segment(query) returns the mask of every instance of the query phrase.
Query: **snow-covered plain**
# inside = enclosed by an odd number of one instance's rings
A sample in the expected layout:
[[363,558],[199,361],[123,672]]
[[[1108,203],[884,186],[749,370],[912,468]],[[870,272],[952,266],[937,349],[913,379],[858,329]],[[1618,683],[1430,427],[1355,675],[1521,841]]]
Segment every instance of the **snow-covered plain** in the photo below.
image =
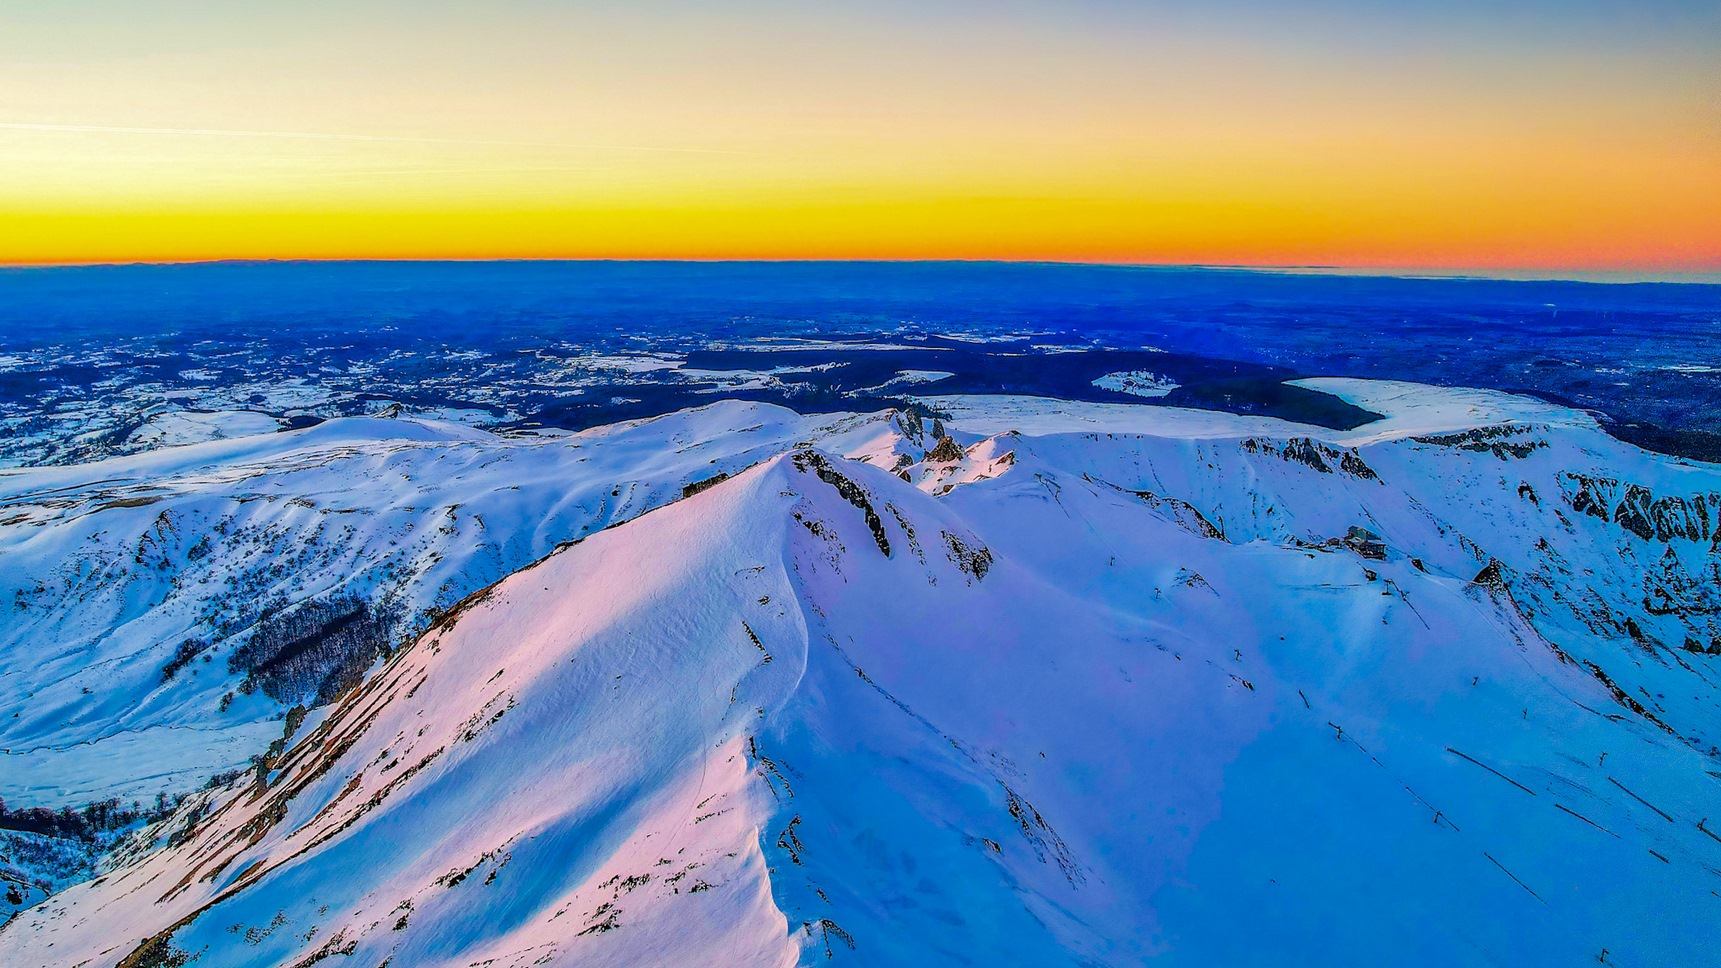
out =
[[[0,931],[3,964],[440,965],[1142,964],[1701,964],[1721,952],[1721,799],[1714,729],[1721,724],[1721,470],[1644,453],[1605,436],[1587,415],[1504,394],[1331,379],[1304,382],[1386,416],[1348,433],[1209,412],[993,397],[933,397],[952,445],[906,414],[801,417],[771,406],[731,403],[563,438],[505,438],[445,425],[364,419],[78,467],[0,476],[0,547],[15,618],[0,646],[8,704],[21,709],[6,745],[59,749],[144,728],[257,729],[282,711],[258,694],[216,708],[234,680],[219,659],[160,681],[174,641],[240,597],[394,594],[437,621],[240,779],[197,793],[96,880],[48,898]],[[152,756],[65,790],[74,759],[0,773],[0,795],[77,798],[130,787]],[[185,782],[219,767],[190,742],[161,750]]]
[[1145,370],[1108,373],[1092,381],[1092,385],[1136,396],[1153,398],[1165,396],[1179,387],[1176,382],[1164,376]]
[[148,418],[140,428],[132,434],[129,443],[141,449],[153,449],[276,432],[281,429],[281,421],[267,414],[251,411],[222,411],[208,412],[165,410]]

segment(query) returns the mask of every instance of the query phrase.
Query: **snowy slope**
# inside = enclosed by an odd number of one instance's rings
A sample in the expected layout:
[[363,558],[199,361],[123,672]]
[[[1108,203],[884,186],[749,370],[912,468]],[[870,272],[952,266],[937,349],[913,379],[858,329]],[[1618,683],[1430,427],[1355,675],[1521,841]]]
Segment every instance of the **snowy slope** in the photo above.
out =
[[213,773],[243,764],[283,733],[282,716],[298,696],[279,701],[258,690],[246,695],[229,663],[263,618],[306,602],[346,597],[389,605],[400,636],[424,625],[428,616],[572,540],[679,497],[686,484],[737,471],[814,435],[861,454],[886,431],[883,417],[803,417],[773,406],[725,402],[667,417],[561,436],[503,437],[451,424],[368,418],[335,419],[310,429],[181,447],[75,467],[0,472],[0,599],[9,615],[0,635],[0,796],[13,806],[76,806],[113,796],[128,800],[193,789]]
[[753,469],[572,545],[468,600],[298,734],[266,771],[196,797],[110,874],[27,911],[0,933],[4,964],[207,965],[854,964],[1697,964],[1718,951],[1721,792],[1714,750],[1719,470],[1646,454],[1606,438],[1585,416],[1502,395],[1329,380],[1319,385],[1388,416],[1349,435],[1251,418],[999,398],[944,399],[955,444],[935,446],[913,421],[885,416],[795,428]]
[[208,411],[163,410],[148,417],[127,439],[126,447],[147,450],[278,432],[282,427],[282,422],[273,416],[255,411]]

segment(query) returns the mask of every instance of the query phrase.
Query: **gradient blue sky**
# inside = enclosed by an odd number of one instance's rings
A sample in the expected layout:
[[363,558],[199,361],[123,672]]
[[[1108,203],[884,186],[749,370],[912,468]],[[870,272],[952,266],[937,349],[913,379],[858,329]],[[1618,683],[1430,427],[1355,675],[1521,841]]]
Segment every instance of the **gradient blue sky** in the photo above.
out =
[[1456,267],[1717,270],[1721,251],[1721,3],[1651,2],[1163,3],[933,0],[598,3],[315,0],[290,4],[68,0],[51,4],[0,2],[0,262],[244,256],[438,255],[935,256]]

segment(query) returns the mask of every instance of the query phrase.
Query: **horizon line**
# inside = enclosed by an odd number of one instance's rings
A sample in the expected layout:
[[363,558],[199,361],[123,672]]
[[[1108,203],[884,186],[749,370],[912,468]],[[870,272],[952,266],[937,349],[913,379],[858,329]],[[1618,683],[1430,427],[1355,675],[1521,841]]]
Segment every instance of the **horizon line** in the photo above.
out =
[[459,263],[464,264],[675,264],[698,265],[749,264],[802,265],[871,264],[884,265],[947,264],[1018,266],[1049,266],[1291,274],[1438,281],[1559,282],[1605,285],[1678,285],[1721,286],[1721,270],[1549,269],[1534,267],[1477,267],[1153,262],[990,258],[820,258],[480,256],[366,257],[201,258],[154,260],[28,261],[0,262],[0,271],[94,268],[159,268],[232,265],[403,264]]

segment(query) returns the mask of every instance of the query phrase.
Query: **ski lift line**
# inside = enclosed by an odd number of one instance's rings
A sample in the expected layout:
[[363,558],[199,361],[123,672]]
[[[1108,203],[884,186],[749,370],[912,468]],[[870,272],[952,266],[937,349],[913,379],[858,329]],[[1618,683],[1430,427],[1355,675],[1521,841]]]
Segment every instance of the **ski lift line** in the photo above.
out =
[[1462,758],[1490,772],[1516,787],[1533,796],[1537,795],[1534,791],[1501,772],[1451,747],[1445,747],[1446,751]]
[[1556,802],[1555,807],[1601,831],[1610,835],[1618,839],[1619,835],[1584,816]]
[[1516,883],[1532,896],[1542,903],[1546,904],[1545,900],[1521,880],[1489,853],[1484,850],[1483,855],[1485,857]]
[[1649,808],[1669,822],[1674,823],[1674,818],[1662,810],[1641,797],[1610,776],[1608,778],[1610,782],[1636,800]]

